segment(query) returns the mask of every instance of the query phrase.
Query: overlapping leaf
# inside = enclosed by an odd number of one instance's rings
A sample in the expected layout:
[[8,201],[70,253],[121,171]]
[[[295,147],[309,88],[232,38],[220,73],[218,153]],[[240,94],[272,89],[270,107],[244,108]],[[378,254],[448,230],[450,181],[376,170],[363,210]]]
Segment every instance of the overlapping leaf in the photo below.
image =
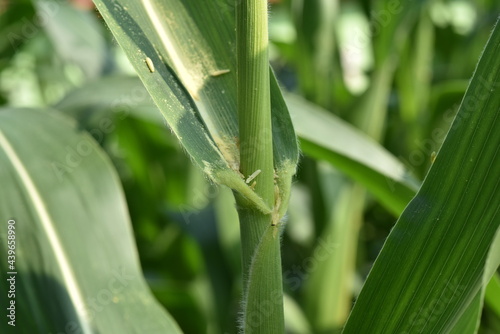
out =
[[[41,111],[22,109],[2,109],[0,113],[0,177],[2,188],[0,195],[0,210],[4,220],[0,226],[2,255],[7,253],[7,219],[15,220],[15,268],[7,268],[7,258],[0,263],[2,291],[6,291],[6,272],[17,272],[15,280],[16,333],[60,333],[64,332],[95,333],[181,333],[177,325],[153,297],[142,275],[123,194],[116,174],[107,158],[89,135],[83,133],[59,114],[52,111]],[[13,328],[5,320],[0,323],[1,332],[6,333]],[[6,310],[8,299],[2,298],[2,308]]]

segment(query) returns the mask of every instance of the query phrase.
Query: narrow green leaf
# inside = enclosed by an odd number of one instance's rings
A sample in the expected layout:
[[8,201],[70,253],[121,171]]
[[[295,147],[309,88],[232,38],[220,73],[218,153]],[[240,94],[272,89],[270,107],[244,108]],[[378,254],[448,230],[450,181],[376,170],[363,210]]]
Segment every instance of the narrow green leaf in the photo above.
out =
[[307,319],[300,306],[293,298],[286,294],[284,296],[284,308],[286,329],[286,333],[291,334],[308,334],[312,333],[311,327]]
[[476,333],[479,325],[480,316],[482,312],[483,300],[483,294],[480,290],[474,297],[468,306],[467,310],[459,317],[451,328],[446,331],[446,333],[453,334],[457,334]]
[[419,0],[406,3],[400,1],[390,0],[385,0],[376,2],[371,12],[372,20],[372,30],[374,34],[375,43],[375,60],[379,65],[394,56],[394,51],[399,49],[405,41],[408,35],[409,31],[420,14],[422,9],[426,6],[429,0]]
[[[398,90],[401,116],[405,123],[415,124],[423,114],[427,107],[431,77],[431,69],[433,52],[434,36],[434,26],[428,12],[422,12],[414,33],[411,38],[407,38],[402,54],[401,64],[396,74],[396,79]],[[408,129],[414,132],[422,131],[419,127],[413,126]],[[410,144],[413,144],[414,136],[410,136]]]
[[492,278],[486,289],[485,294],[485,302],[496,314],[500,319],[500,277],[498,273],[497,272]]
[[354,277],[356,269],[356,248],[352,246],[357,244],[362,223],[364,202],[360,199],[366,195],[366,189],[339,174],[332,174],[330,169],[322,168],[322,179],[325,184],[325,188],[335,183],[336,187],[334,196],[328,196],[328,203],[332,203],[328,225],[320,236],[316,247],[313,253],[320,264],[310,274],[304,286],[305,297],[304,302],[307,313],[316,332],[328,332],[341,330],[351,310],[354,287]]
[[317,159],[328,161],[337,168],[363,185],[375,195],[380,202],[396,215],[400,214],[419,188],[419,182],[409,174],[402,164],[390,153],[372,139],[336,116],[294,95],[287,94],[286,99],[297,133],[301,141],[301,148],[307,154]]
[[500,311],[497,293],[497,287],[494,285],[498,284],[498,274],[496,272],[500,263],[500,230],[499,228],[488,252],[488,256],[486,262],[485,269],[483,273],[483,282],[481,290],[476,295],[473,300],[468,306],[466,310],[450,331],[450,334],[457,334],[476,333],[480,325],[483,311],[483,304],[486,303],[496,311]]
[[[117,176],[110,163],[99,147],[89,135],[77,130],[73,124],[56,112],[21,109],[2,109],[0,113],[0,178],[2,186],[0,193],[0,211],[3,215],[0,230],[2,254],[7,254],[7,219],[15,220],[16,261],[13,268],[8,268],[6,259],[0,262],[2,291],[7,291],[7,272],[15,271],[16,333],[58,333],[65,332],[94,333],[181,333],[174,321],[152,296],[142,274],[123,194]],[[1,333],[12,332],[4,318],[0,325]],[[8,301],[2,297],[1,308],[6,310]]]
[[500,195],[499,186],[500,144],[499,120],[500,98],[500,61],[497,55],[500,51],[500,26],[496,25],[476,70],[451,129],[434,163],[417,195],[407,207],[389,236],[368,278],[345,327],[344,333],[408,333],[412,332],[441,333],[451,330],[481,289],[488,251],[492,244],[500,222],[499,212]]

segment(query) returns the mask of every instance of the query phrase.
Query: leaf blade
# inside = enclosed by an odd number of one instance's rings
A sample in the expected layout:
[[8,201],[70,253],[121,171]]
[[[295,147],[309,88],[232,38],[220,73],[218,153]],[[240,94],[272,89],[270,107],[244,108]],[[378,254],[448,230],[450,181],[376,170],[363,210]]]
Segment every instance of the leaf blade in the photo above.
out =
[[[440,151],[419,192],[406,209],[388,238],[369,276],[347,323],[343,333],[363,332],[368,329],[374,333],[401,331],[422,331],[430,333],[440,333],[451,329],[482,287],[484,270],[489,249],[499,225],[500,204],[500,177],[493,166],[500,164],[500,134],[494,130],[499,124],[500,95],[498,94],[500,77],[500,63],[495,55],[500,47],[500,29],[497,25],[491,36],[461,105],[460,110]],[[368,306],[372,311],[368,320],[366,316]]]
[[[103,332],[140,332],[145,329],[153,333],[165,332],[180,333],[177,325],[153,298],[142,276],[124,200],[117,177],[108,161],[90,136],[82,134],[68,121],[52,111],[39,111],[24,109],[3,109],[0,113],[1,145],[0,149],[1,179],[4,187],[0,193],[2,212],[8,212],[16,221],[16,252],[18,319],[16,326],[21,332],[57,332],[77,329],[84,333]],[[65,164],[64,174],[58,174],[54,167]],[[6,233],[6,224],[1,224],[2,238]],[[2,262],[2,279],[8,270]],[[7,323],[2,321],[2,326],[7,332]],[[67,157],[75,164],[67,164]],[[6,244],[2,243],[1,248],[5,250]]]

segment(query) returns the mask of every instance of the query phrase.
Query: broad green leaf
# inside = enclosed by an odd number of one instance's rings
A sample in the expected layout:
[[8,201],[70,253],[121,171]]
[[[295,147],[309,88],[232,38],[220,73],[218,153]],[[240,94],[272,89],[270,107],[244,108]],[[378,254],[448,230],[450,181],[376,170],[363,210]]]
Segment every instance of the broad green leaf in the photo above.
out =
[[[499,189],[500,141],[500,112],[500,62],[497,55],[500,51],[500,27],[497,24],[484,51],[450,131],[434,163],[417,195],[410,203],[391,232],[367,280],[344,329],[344,333],[410,333],[414,332],[431,333],[442,333],[450,331],[461,319],[464,312],[482,288],[487,257],[500,223],[499,211],[500,195]],[[498,262],[487,266],[498,267]]]
[[[197,165],[216,182],[227,185],[255,203],[264,213],[270,210],[245,182],[239,172],[238,128],[236,106],[236,90],[235,26],[234,9],[223,0],[208,2],[191,0],[187,1],[171,0],[167,1],[95,0],[97,6],[118,42],[124,50],[170,127]],[[279,89],[272,74],[271,85],[274,155],[275,168],[282,186],[280,190],[286,193],[298,159],[298,150],[291,122]]]
[[[63,332],[96,333],[181,333],[176,324],[152,296],[142,275],[123,194],[116,174],[107,158],[89,135],[77,130],[73,124],[56,112],[24,109],[1,109],[0,114],[0,179],[2,185],[0,207],[3,219],[0,229],[2,255],[7,253],[7,220],[15,220],[16,261],[13,268],[7,268],[7,261],[0,261],[2,291],[6,291],[7,272],[16,271],[16,333],[59,333]],[[11,328],[3,318],[0,327],[5,334]],[[1,305],[5,311],[8,301],[3,297]]]

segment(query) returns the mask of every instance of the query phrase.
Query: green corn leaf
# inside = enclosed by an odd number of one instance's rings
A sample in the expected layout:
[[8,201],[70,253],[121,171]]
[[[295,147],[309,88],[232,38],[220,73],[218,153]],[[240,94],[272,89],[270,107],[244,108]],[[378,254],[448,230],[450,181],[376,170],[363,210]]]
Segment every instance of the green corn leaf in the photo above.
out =
[[407,207],[389,236],[367,280],[344,329],[344,333],[444,333],[452,331],[458,322],[471,323],[462,317],[477,296],[484,284],[486,268],[498,268],[497,256],[490,256],[496,263],[487,264],[488,252],[494,242],[500,221],[499,211],[500,195],[499,187],[500,143],[500,92],[500,62],[498,56],[500,49],[500,26],[497,25],[486,47],[449,133],[434,163],[417,195]]
[[[243,195],[265,213],[269,213],[270,209],[244,181],[245,176],[239,174],[239,146],[236,104],[236,86],[235,27],[234,8],[225,1],[204,2],[195,0],[183,1],[176,0],[162,1],[155,0],[140,2],[129,0],[94,0],[97,6],[118,42],[125,51],[135,69],[171,128],[195,163],[215,182],[226,185]],[[281,187],[282,197],[288,198],[290,181],[294,173],[298,159],[298,150],[292,124],[278,86],[271,72],[271,89],[274,155],[274,165]]]
[[[7,291],[8,272],[17,272],[15,279],[16,333],[180,333],[178,326],[153,297],[142,275],[125,202],[119,180],[110,162],[92,138],[79,130],[65,118],[56,112],[22,109],[1,109],[0,114],[0,178],[2,186],[0,193],[0,210],[3,220],[0,226],[1,254],[7,254],[8,219],[15,221],[15,262],[10,269],[6,260],[0,262],[1,277],[0,286],[2,291]],[[0,327],[1,333],[12,333],[12,328],[3,317]],[[2,297],[1,308],[6,311],[8,300]]]

